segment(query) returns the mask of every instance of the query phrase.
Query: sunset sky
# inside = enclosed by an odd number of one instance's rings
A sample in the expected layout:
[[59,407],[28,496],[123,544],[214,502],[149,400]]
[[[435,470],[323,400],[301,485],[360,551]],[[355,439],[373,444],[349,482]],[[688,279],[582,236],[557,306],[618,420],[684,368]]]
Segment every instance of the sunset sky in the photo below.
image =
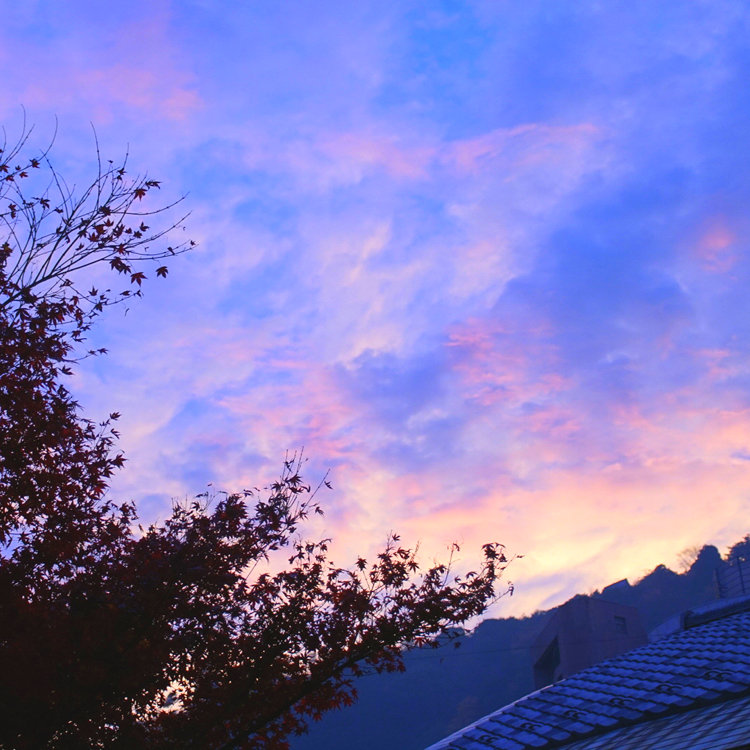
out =
[[320,497],[328,514],[309,534],[332,536],[338,563],[374,552],[393,529],[429,563],[455,541],[461,545],[460,567],[478,560],[480,543],[497,540],[523,556],[509,571],[517,593],[492,611],[497,616],[533,611],[626,576],[633,579],[692,545],[713,542],[722,550],[750,530],[750,12],[743,0],[474,1],[205,0],[104,2],[30,0],[4,4],[0,29],[0,116],[11,140],[21,131],[24,107],[35,147],[46,146],[57,127],[52,160],[69,181],[83,185],[96,169],[93,123],[104,158],[119,159],[128,150],[131,169],[163,181],[163,200],[185,194],[186,232],[199,246],[171,263],[167,281],[149,277],[143,301],[108,314],[93,336],[111,354],[85,364],[74,385],[89,416],[121,411],[122,448],[130,460],[112,488],[116,497],[138,501],[144,520],[163,518],[171,500],[215,487],[230,490],[272,482],[287,450],[304,448],[313,483],[329,469],[333,489]]

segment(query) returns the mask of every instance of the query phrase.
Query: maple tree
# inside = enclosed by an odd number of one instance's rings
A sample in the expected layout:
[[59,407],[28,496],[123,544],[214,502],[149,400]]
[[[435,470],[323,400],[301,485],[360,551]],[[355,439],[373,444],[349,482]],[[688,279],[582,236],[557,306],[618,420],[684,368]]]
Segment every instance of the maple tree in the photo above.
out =
[[[146,224],[163,210],[143,208],[159,182],[143,177],[130,178],[124,164],[105,163],[82,194],[68,189],[45,154],[25,160],[26,137],[0,151],[0,419],[0,661],[6,678],[0,682],[0,748],[286,748],[288,738],[326,711],[355,700],[355,678],[369,671],[400,670],[404,648],[442,643],[458,625],[483,612],[497,596],[497,581],[507,563],[501,544],[486,544],[478,571],[459,578],[443,563],[422,571],[414,555],[394,534],[371,562],[360,557],[351,568],[340,568],[328,559],[328,541],[299,541],[299,528],[310,513],[321,513],[316,491],[302,480],[298,456],[286,459],[280,478],[265,490],[203,496],[175,505],[166,521],[141,529],[133,503],[116,503],[108,496],[108,482],[125,460],[116,447],[116,412],[100,423],[85,419],[64,381],[85,349],[86,332],[105,307],[141,294],[145,265],[184,251],[189,245],[162,247],[175,223],[155,232]],[[124,290],[80,288],[91,266],[108,267]],[[288,566],[281,571],[267,565],[270,554],[288,550]],[[158,264],[156,275],[166,276],[167,268]]]

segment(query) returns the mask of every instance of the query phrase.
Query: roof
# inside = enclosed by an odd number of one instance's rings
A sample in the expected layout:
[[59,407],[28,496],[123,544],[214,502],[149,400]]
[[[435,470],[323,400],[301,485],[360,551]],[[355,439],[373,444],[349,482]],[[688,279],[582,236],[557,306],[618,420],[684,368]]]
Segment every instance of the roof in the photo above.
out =
[[[750,596],[683,615],[682,629],[659,640],[596,665],[520,699],[431,746],[428,750],[525,750],[533,748],[565,748],[569,750],[593,750],[597,748],[699,748],[706,750],[750,743]],[[710,733],[725,738],[731,730],[738,736],[733,744],[711,744]],[[691,725],[690,743],[677,744],[676,729]],[[739,717],[736,729],[732,730],[727,719]],[[660,731],[662,744],[650,744]],[[707,736],[704,744],[697,744],[695,737]]]
[[622,727],[616,730],[564,745],[564,750],[639,750],[719,750],[747,748],[750,740],[750,695],[731,701],[716,703],[684,713],[673,714],[663,718]]

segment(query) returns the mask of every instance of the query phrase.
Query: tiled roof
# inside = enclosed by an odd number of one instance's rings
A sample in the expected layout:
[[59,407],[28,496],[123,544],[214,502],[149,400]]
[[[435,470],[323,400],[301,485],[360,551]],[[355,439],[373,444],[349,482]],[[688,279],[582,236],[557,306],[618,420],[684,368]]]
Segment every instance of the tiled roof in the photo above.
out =
[[750,747],[750,695],[739,698],[720,702],[662,718],[626,726],[565,745],[563,750],[672,750],[725,750],[729,748],[737,749]]
[[[733,702],[734,710],[745,716],[744,727],[750,724],[750,631],[750,602],[686,619],[686,629],[582,671],[506,706],[432,746],[428,750],[529,750],[533,748],[566,748],[578,750],[612,747],[623,748],[647,748],[643,733],[659,729],[654,720],[681,715],[679,726],[690,720],[716,725],[717,719],[711,708],[714,704]],[[620,740],[611,745],[615,729]],[[629,744],[628,731],[635,737],[634,744]],[[707,744],[699,747],[711,748],[723,746]],[[639,743],[636,730],[643,732]],[[653,747],[672,747],[662,744]]]

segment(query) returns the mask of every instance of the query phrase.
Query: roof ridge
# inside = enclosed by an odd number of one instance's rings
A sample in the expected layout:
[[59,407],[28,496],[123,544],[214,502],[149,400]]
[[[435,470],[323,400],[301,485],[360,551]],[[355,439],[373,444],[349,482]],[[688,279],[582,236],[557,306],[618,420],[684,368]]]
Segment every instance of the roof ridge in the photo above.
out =
[[681,618],[681,622],[682,626],[685,630],[736,614],[744,612],[750,611],[750,595],[746,595],[728,600],[720,600],[720,606],[710,607],[706,606],[689,609],[682,613]]

